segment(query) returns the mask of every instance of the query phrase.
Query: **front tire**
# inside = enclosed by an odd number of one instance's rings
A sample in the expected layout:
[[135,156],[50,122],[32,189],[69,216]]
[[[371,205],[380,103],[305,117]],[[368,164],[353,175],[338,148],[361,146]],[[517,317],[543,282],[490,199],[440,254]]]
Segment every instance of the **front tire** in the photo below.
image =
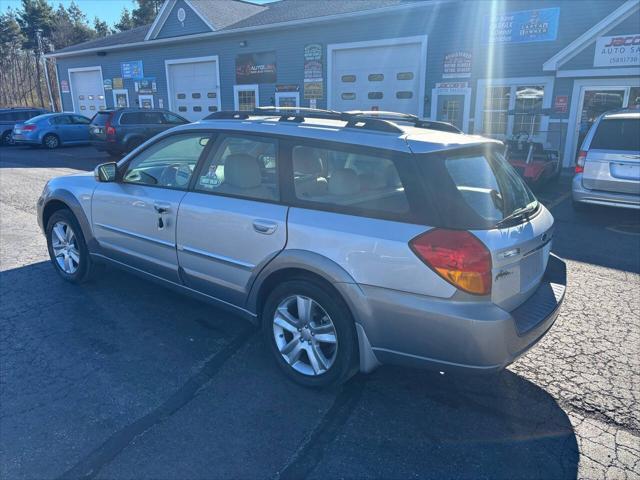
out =
[[51,261],[56,271],[63,279],[72,283],[81,283],[89,279],[91,271],[91,260],[81,228],[73,214],[66,208],[53,213],[47,224],[46,234],[48,249]]
[[59,147],[60,145],[60,141],[58,137],[56,135],[52,134],[48,134],[44,136],[43,141],[43,146],[48,149],[55,149]]
[[341,298],[321,283],[304,279],[287,281],[277,286],[268,297],[262,313],[262,328],[264,340],[282,371],[292,380],[303,386],[320,388],[339,385],[346,381],[357,371],[358,351],[355,325],[349,309]]

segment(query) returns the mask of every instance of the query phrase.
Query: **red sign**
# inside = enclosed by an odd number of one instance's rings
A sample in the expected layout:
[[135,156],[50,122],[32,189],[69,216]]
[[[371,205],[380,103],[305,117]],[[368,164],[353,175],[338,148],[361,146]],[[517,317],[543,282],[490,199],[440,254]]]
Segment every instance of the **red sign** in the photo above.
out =
[[567,113],[568,109],[568,96],[566,95],[557,95],[555,96],[554,105],[554,111],[557,113]]

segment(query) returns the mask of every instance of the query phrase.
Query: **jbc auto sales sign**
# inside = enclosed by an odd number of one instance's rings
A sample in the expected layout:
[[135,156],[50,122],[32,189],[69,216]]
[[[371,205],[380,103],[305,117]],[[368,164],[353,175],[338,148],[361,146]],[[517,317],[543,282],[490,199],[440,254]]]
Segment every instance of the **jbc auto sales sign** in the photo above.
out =
[[626,35],[600,37],[597,39],[595,48],[594,63],[594,67],[640,66],[640,34]]

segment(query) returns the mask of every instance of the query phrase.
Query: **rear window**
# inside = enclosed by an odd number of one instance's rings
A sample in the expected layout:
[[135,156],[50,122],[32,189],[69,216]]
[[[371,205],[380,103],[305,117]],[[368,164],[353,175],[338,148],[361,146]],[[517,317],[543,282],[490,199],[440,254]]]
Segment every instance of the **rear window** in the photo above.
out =
[[111,115],[111,112],[98,112],[93,118],[90,124],[100,126],[104,126]]
[[592,149],[630,151],[640,151],[640,119],[604,119],[598,126],[590,147]]
[[445,167],[464,203],[489,224],[494,224],[510,215],[518,209],[525,208],[537,202],[536,198],[521,178],[498,152],[484,152],[470,155],[458,156],[445,159]]

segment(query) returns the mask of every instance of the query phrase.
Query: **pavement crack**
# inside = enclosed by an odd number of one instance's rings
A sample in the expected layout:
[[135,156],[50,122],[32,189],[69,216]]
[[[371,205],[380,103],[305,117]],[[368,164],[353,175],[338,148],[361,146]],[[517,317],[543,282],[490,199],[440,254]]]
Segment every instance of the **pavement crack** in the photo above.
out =
[[326,449],[336,437],[339,431],[346,423],[359,402],[364,390],[366,379],[363,375],[358,375],[342,386],[332,405],[322,418],[316,428],[307,436],[286,466],[274,476],[279,480],[296,480],[306,478],[322,460]]
[[137,438],[156,425],[167,419],[195,398],[198,393],[236,352],[249,341],[256,331],[252,328],[247,328],[220,351],[209,359],[199,371],[161,405],[151,412],[119,430],[110,436],[105,442],[82,459],[58,478],[63,479],[75,478],[83,479],[90,479],[95,477],[100,471]]

